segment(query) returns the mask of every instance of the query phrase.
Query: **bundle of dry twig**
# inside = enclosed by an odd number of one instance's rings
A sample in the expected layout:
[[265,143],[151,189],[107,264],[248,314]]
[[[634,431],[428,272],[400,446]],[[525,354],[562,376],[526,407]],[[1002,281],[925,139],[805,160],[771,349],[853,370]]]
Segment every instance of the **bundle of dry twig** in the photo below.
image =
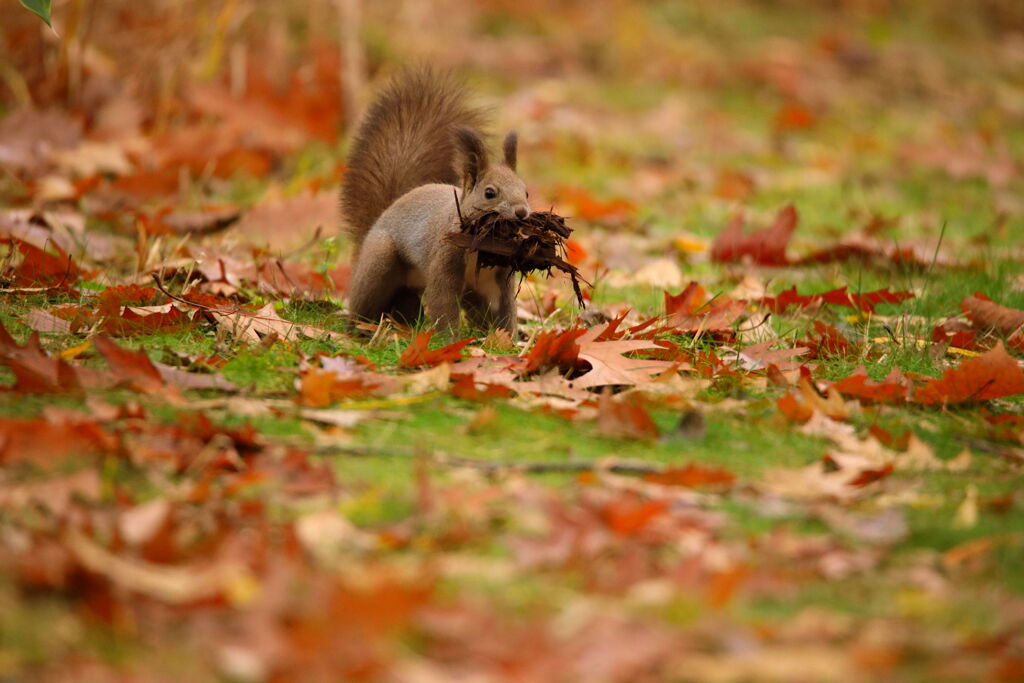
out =
[[525,275],[534,270],[546,270],[550,276],[551,269],[555,268],[569,275],[579,304],[585,306],[579,283],[581,279],[577,268],[564,259],[566,250],[565,241],[573,231],[565,223],[565,218],[550,212],[535,212],[523,219],[503,219],[496,211],[465,218],[460,211],[461,231],[447,235],[447,240],[455,245],[477,253],[477,267],[508,267]]

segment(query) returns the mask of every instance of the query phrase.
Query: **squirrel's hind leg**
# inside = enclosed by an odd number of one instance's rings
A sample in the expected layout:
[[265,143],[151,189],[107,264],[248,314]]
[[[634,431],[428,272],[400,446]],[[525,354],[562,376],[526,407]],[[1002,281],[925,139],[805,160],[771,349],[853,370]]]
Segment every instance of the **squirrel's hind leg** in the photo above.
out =
[[421,303],[421,290],[409,287],[401,287],[393,296],[388,308],[389,314],[399,322],[411,326],[415,326],[423,314]]
[[377,322],[382,314],[389,311],[392,306],[395,295],[405,282],[407,267],[401,260],[392,240],[387,235],[370,233],[361,247],[349,285],[349,310],[353,316]]
[[423,308],[429,319],[442,336],[453,339],[457,337],[459,331],[461,298],[465,282],[465,254],[461,249],[449,244],[438,244],[433,251],[427,271],[426,285],[423,294]]

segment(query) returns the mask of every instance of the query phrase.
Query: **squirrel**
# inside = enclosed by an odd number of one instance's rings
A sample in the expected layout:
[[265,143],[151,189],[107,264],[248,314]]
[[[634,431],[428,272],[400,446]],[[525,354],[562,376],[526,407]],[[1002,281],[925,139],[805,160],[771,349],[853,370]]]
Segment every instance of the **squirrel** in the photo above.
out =
[[355,248],[349,287],[349,309],[355,317],[377,321],[385,313],[408,322],[417,320],[421,310],[444,337],[455,338],[459,329],[461,307],[473,326],[504,328],[515,338],[517,321],[516,284],[509,268],[477,268],[476,256],[444,240],[447,234],[460,231],[461,216],[469,217],[494,210],[504,218],[526,218],[530,212],[525,184],[516,173],[517,135],[512,131],[504,138],[502,160],[491,159],[483,141],[483,111],[467,104],[467,91],[450,77],[426,68],[400,73],[371,104],[353,139],[342,189],[342,207]]

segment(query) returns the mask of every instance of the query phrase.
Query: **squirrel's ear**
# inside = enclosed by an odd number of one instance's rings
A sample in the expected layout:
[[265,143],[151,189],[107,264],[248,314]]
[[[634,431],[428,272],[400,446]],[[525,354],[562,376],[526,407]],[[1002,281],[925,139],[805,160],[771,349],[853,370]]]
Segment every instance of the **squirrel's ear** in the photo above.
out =
[[463,177],[463,183],[468,188],[475,186],[478,180],[487,171],[488,161],[486,149],[482,140],[476,132],[467,128],[459,127],[455,131],[457,149],[459,154],[458,164],[462,167],[456,169]]
[[517,147],[518,137],[516,131],[510,131],[505,138],[503,144],[503,149],[504,159],[507,166],[514,171],[516,170],[517,158]]

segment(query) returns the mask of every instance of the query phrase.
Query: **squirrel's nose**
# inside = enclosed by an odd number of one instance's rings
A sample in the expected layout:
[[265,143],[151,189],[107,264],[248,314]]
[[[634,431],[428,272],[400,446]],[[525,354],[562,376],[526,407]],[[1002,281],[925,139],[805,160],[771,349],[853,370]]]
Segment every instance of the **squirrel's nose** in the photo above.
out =
[[529,213],[527,208],[523,207],[519,207],[515,209],[515,214],[518,219],[524,219]]

